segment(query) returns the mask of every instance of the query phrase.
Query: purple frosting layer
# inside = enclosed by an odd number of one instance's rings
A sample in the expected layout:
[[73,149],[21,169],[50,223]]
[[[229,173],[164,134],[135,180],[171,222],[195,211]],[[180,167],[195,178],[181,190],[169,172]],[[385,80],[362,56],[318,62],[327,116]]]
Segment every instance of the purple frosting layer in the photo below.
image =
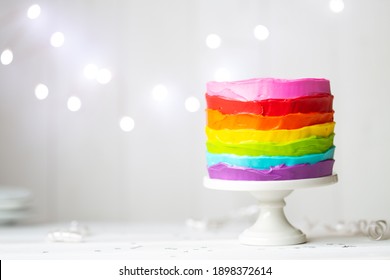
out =
[[292,180],[314,178],[327,176],[331,175],[333,170],[334,160],[330,159],[331,160],[326,160],[313,164],[302,164],[290,166],[281,165],[265,170],[245,168],[234,166],[230,166],[223,163],[219,163],[208,167],[208,171],[210,179],[236,180],[253,181],[289,180]]

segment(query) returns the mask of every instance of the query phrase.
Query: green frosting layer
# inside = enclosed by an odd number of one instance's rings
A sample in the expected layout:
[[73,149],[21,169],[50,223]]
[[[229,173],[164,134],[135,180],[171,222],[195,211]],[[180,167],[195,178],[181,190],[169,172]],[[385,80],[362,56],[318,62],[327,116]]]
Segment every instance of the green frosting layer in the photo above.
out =
[[326,160],[333,159],[335,150],[334,146],[323,153],[310,154],[301,156],[240,156],[229,154],[218,154],[206,153],[207,161],[207,165],[210,166],[218,164],[223,163],[230,166],[237,167],[266,170],[276,166],[284,165],[285,166],[292,166],[302,164],[314,164]]
[[327,137],[320,137],[314,136],[287,143],[268,143],[252,141],[248,141],[238,144],[231,144],[223,143],[217,140],[209,141],[206,142],[207,150],[209,153],[222,154],[233,154],[243,156],[299,156],[318,153],[323,153],[333,146],[334,133]]

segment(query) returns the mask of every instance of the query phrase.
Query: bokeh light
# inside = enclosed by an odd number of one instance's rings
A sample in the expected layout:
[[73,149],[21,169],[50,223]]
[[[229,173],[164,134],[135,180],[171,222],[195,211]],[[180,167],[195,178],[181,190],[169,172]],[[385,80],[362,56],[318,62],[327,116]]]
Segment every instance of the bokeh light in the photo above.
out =
[[103,68],[99,70],[98,71],[96,74],[96,81],[101,84],[106,84],[110,82],[112,78],[112,74],[110,70],[106,68]]
[[35,95],[38,100],[43,100],[47,98],[49,93],[49,91],[48,87],[44,84],[40,83],[35,88]]
[[7,49],[3,51],[0,58],[2,64],[5,65],[10,65],[8,64],[12,63],[13,59],[13,52],[9,49]]
[[75,96],[70,96],[67,102],[67,107],[70,111],[75,112],[80,110],[82,105],[81,99]]
[[39,17],[41,12],[41,7],[37,4],[33,4],[35,5],[31,5],[27,11],[27,16],[28,18],[33,20],[38,18]]
[[199,99],[193,96],[189,97],[185,100],[185,107],[187,111],[192,112],[197,112],[200,108],[200,103]]
[[99,70],[97,66],[97,65],[90,63],[92,64],[87,64],[84,68],[83,73],[85,78],[90,79],[96,79],[97,75],[97,74]]
[[158,85],[157,85],[153,88],[152,93],[153,99],[157,101],[162,101],[166,99],[168,95],[168,90],[165,85],[160,84]]
[[257,25],[254,29],[254,34],[255,38],[261,41],[266,40],[269,36],[269,31],[267,27],[263,25]]
[[206,39],[206,45],[211,49],[215,49],[220,47],[222,39],[221,41],[221,37],[216,34],[209,34]]
[[334,12],[335,13],[339,13],[343,11],[344,9],[344,1],[342,0],[331,0],[329,3],[330,10]]
[[51,35],[50,42],[52,46],[58,48],[63,46],[65,41],[65,37],[63,33],[61,32],[56,32]]
[[124,116],[120,119],[119,124],[120,128],[125,132],[129,132],[133,130],[135,126],[135,122],[134,122],[133,118],[132,118],[128,116]]

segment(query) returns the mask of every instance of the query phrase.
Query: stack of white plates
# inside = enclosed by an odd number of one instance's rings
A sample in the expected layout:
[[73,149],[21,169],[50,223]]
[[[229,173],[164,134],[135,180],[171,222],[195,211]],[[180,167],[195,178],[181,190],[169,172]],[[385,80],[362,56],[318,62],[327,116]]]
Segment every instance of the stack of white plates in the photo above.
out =
[[0,224],[11,224],[16,223],[28,217],[29,212],[31,204],[31,192],[23,188],[16,187],[12,187],[0,186]]

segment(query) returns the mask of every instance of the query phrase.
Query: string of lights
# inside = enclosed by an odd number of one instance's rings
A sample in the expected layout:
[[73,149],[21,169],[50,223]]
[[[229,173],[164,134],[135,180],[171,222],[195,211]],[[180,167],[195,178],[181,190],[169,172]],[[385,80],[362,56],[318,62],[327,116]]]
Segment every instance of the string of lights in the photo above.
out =
[[[101,67],[92,62],[85,65],[82,71],[85,79],[95,81],[102,86],[108,84],[113,80],[113,75],[109,68],[105,67]],[[151,93],[152,97],[155,102],[163,102],[169,97],[169,90],[165,84],[158,84],[152,87]],[[216,50],[223,47],[223,39],[219,34],[211,33],[206,36],[205,41],[206,46],[211,50]],[[60,31],[56,31],[51,34],[49,41],[50,45],[54,48],[62,48],[66,43],[66,34]],[[267,40],[270,36],[270,30],[264,24],[259,24],[253,28],[253,35],[256,40],[263,41]],[[51,91],[47,85],[38,81],[34,90],[35,97],[42,102],[49,97]],[[194,96],[190,96],[185,99],[184,106],[187,111],[191,113],[199,111],[201,106],[200,100]],[[42,12],[42,7],[38,4],[33,4],[27,8],[26,15],[28,19],[35,21],[39,20]],[[70,112],[78,112],[82,107],[83,103],[79,96],[73,95],[67,99],[67,107]],[[119,127],[125,132],[129,132],[133,130],[135,126],[135,122],[132,117],[125,115],[119,119]],[[1,64],[6,66],[12,63],[15,55],[17,56],[12,49],[8,48],[2,50],[0,58]],[[231,79],[231,71],[225,67],[218,67],[214,74],[215,81],[222,81]],[[329,6],[330,10],[335,13],[343,12],[344,6],[343,0],[329,0]]]

